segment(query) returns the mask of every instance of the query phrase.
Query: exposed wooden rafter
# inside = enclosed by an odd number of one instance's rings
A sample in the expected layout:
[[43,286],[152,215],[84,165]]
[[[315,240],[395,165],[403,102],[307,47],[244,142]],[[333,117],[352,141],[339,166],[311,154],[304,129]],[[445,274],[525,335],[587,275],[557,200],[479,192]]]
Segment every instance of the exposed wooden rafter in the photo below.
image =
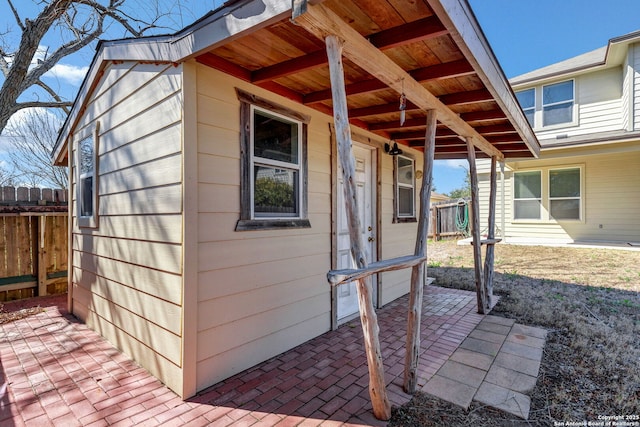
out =
[[[449,94],[436,98],[424,88],[421,86],[423,91],[429,93],[430,97],[435,98],[438,102],[447,106],[460,105],[475,103],[487,102],[493,99],[490,93],[485,89],[481,89],[473,91],[465,91]],[[360,108],[350,109],[349,111],[350,117],[362,117],[374,115],[393,113],[398,111],[398,102],[383,104]],[[407,102],[406,111],[423,110],[420,106],[413,102]],[[398,88],[399,94],[403,88]],[[408,89],[406,92],[408,97]],[[449,110],[453,115],[454,113]],[[463,122],[464,120],[459,120]]]
[[[466,60],[459,60],[451,62],[422,68],[408,72],[413,78],[422,83],[433,80],[454,78],[476,73]],[[379,80],[374,78],[354,83],[346,86],[345,88],[347,95],[353,95],[378,91],[388,89],[387,85]],[[314,92],[304,96],[304,104],[310,104],[330,100],[330,89]],[[422,126],[425,125],[423,120]]]
[[[388,49],[424,40],[441,36],[447,34],[447,31],[437,18],[433,17],[430,17],[419,20],[373,34],[369,37],[369,41],[375,46],[380,49]],[[251,82],[258,83],[283,77],[327,64],[327,58],[326,51],[320,50],[306,55],[269,66],[252,72]]]

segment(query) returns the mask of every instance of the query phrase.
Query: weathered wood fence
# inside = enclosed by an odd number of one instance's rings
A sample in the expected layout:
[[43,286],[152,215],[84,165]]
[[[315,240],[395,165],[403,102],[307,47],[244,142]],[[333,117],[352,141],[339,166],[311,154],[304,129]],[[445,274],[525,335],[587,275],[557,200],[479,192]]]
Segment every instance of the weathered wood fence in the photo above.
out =
[[430,209],[431,219],[429,223],[429,238],[436,240],[440,240],[444,238],[450,238],[458,236],[469,236],[469,220],[471,207],[467,200],[450,201],[440,202],[432,205]]
[[67,215],[67,191],[59,190],[18,187],[0,187],[0,282],[0,301],[4,301],[65,292],[67,285],[68,236]]

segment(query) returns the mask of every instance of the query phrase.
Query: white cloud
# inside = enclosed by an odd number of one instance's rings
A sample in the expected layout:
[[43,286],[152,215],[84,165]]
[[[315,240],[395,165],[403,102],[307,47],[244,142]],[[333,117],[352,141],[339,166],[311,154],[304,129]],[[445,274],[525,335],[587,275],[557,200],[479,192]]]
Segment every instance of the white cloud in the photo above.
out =
[[68,64],[64,64],[58,63],[51,68],[44,76],[66,81],[68,83],[74,85],[80,85],[84,78],[89,68],[88,66],[77,66]]
[[461,167],[466,168],[464,169],[468,168],[468,161],[465,159],[449,159],[445,160],[439,160],[440,164],[446,167],[450,168],[457,169]]

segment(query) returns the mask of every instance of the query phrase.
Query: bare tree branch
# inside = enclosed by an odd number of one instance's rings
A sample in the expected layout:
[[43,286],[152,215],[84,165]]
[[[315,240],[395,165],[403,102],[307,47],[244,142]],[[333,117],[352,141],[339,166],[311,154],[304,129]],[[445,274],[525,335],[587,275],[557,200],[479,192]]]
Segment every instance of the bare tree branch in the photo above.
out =
[[17,10],[14,5],[12,0],[7,0],[8,3],[10,7],[18,25],[21,29],[23,31],[25,31],[26,30],[19,15]]
[[63,119],[43,109],[31,109],[21,115],[19,120],[13,121],[7,136],[10,142],[11,148],[9,155],[15,178],[32,186],[51,186],[55,188],[68,188],[68,176],[66,167],[53,166],[50,160],[50,154],[57,137],[57,131]]
[[72,106],[74,102],[68,101],[31,101],[27,102],[15,103],[15,112],[16,112],[22,109],[29,108],[68,108]]
[[[22,33],[18,48],[9,54],[13,49],[0,49],[0,71],[5,76],[0,91],[0,133],[4,130],[11,116],[21,109],[31,107],[49,107],[65,109],[72,105],[66,102],[50,87],[41,80],[42,76],[49,71],[65,57],[79,51],[99,38],[112,21],[122,27],[126,33],[138,37],[150,29],[154,28],[162,15],[156,7],[155,16],[148,20],[132,17],[123,6],[128,0],[44,0],[36,2],[44,7],[36,18],[20,20],[20,16],[14,0],[7,0]],[[34,59],[45,34],[54,29],[59,30],[63,40],[61,44],[54,49],[53,53],[41,58],[34,67]],[[18,102],[19,97],[35,84],[51,97],[51,101],[41,100]]]
[[49,86],[43,82],[39,80],[36,84],[42,88],[58,103],[60,109],[61,108],[67,115],[70,111],[70,107],[66,105],[67,102],[62,100],[58,94]]

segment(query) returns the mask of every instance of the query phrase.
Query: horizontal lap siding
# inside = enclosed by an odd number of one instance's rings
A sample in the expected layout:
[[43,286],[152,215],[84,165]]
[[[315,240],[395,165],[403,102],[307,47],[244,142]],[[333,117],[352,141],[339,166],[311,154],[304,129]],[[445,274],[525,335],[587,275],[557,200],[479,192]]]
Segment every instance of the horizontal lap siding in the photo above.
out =
[[[560,241],[615,241],[619,242],[640,241],[640,185],[640,147],[635,147],[626,152],[569,157],[562,159],[553,159],[541,160],[528,163],[522,162],[520,168],[543,168],[543,175],[549,167],[554,168],[567,166],[584,165],[584,221],[573,221],[513,222],[511,218],[511,207],[513,202],[510,196],[512,180],[506,179],[507,211],[506,221],[508,238],[522,238],[554,239]],[[486,220],[488,193],[488,177],[484,175],[481,187],[481,212],[484,224]],[[497,214],[497,223],[500,224],[500,214]],[[501,196],[498,192],[498,202]]]
[[[197,388],[201,389],[295,346],[330,329],[331,325],[331,295],[326,276],[331,264],[331,187],[330,136],[327,118],[304,108],[203,66],[197,66],[198,152],[198,272],[198,313]],[[236,232],[235,228],[240,212],[240,114],[240,105],[235,92],[235,86],[276,103],[312,116],[308,129],[308,209],[311,228]]]
[[572,124],[566,127],[556,127],[550,130],[539,129],[536,134],[544,147],[544,140],[550,138],[555,139],[556,135],[576,136],[599,132],[613,131],[623,129],[624,124],[623,117],[623,71],[621,67],[614,68],[579,76],[576,80],[576,97],[578,121],[577,126]]
[[98,229],[79,228],[74,220],[72,233],[74,313],[135,359],[174,390],[181,391],[182,341],[182,86],[181,67],[126,62],[109,66],[97,86],[78,127],[85,133],[95,127],[96,120],[100,122],[98,173]]

